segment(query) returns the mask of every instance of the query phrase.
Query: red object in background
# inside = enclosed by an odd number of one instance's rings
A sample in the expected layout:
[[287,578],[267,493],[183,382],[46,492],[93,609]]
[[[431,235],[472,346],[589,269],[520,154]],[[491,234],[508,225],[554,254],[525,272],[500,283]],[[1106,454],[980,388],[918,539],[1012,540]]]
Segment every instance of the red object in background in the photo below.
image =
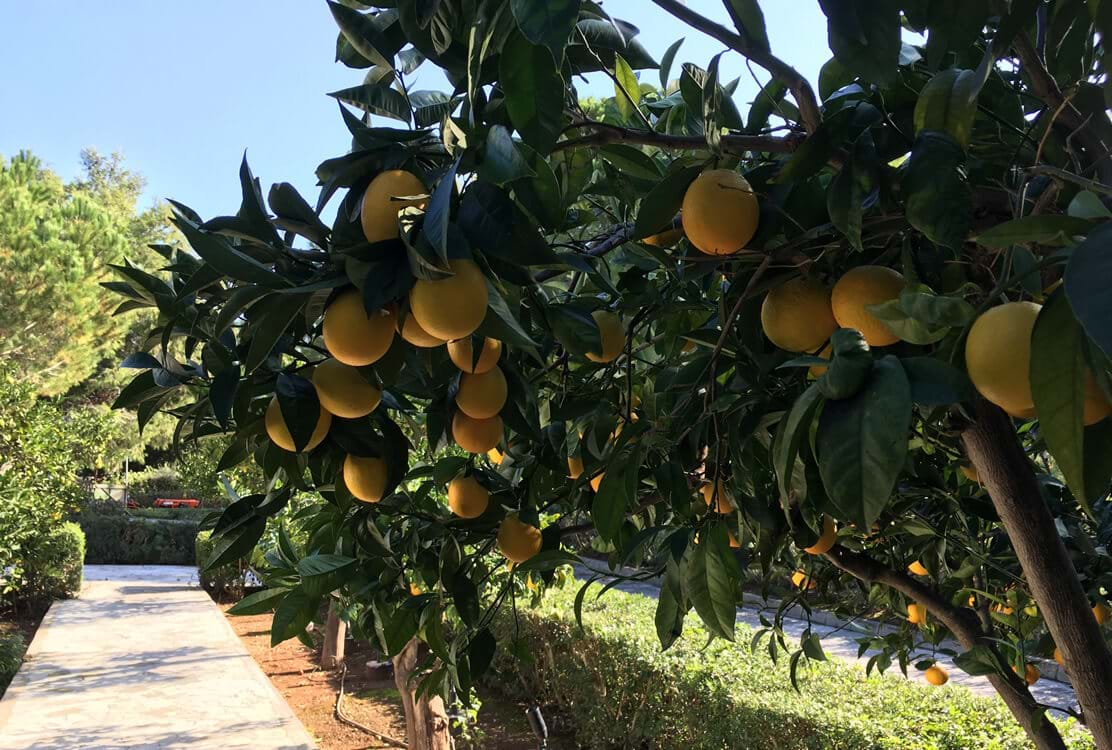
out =
[[138,504],[135,500],[128,499],[126,502],[126,507],[129,509],[138,509]]
[[191,498],[158,498],[153,502],[153,507],[164,508],[194,508],[199,507],[199,500]]

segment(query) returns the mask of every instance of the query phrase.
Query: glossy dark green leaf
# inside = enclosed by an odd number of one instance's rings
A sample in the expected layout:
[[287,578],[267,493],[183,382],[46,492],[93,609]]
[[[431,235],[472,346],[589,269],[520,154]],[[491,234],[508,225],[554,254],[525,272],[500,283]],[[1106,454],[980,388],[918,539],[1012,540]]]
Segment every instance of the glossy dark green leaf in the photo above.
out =
[[275,611],[271,626],[271,647],[275,646],[284,641],[298,636],[304,632],[316,614],[316,609],[319,602],[319,597],[311,597],[301,586],[290,589],[278,605]]
[[507,194],[495,185],[481,180],[472,183],[463,194],[459,210],[458,223],[472,246],[487,254],[521,266],[556,265],[559,260],[537,229]]
[[398,50],[380,30],[370,17],[349,7],[329,0],[328,6],[343,36],[355,51],[372,64],[389,68],[393,68],[393,58]]
[[769,42],[765,25],[764,15],[757,0],[726,0],[725,5],[739,33],[745,41],[748,49],[768,52],[769,48]]
[[628,120],[632,118],[640,102],[640,92],[638,80],[633,70],[620,54],[615,54],[614,75],[614,99],[620,113]]
[[1112,488],[1112,419],[1106,418],[1093,425],[1086,427],[1084,431],[1084,484],[1090,505],[1107,496]]
[[259,304],[252,309],[259,316],[252,319],[250,327],[250,341],[244,365],[245,373],[249,374],[259,367],[271,354],[279,339],[298,316],[309,295],[276,295],[267,300],[265,309]]
[[247,516],[243,521],[221,533],[214,532],[213,539],[213,548],[209,558],[203,562],[202,570],[211,570],[236,561],[248,555],[253,550],[265,531],[266,518],[257,516]]
[[915,135],[925,131],[943,131],[964,149],[968,147],[977,111],[977,97],[981,86],[973,70],[948,69],[935,74],[921,91],[914,112]]
[[186,238],[195,252],[209,264],[230,278],[273,289],[281,288],[289,286],[288,279],[276,273],[267,266],[235,248],[225,237],[202,230],[182,215],[178,206],[174,205],[176,219],[174,223]]
[[637,147],[625,144],[612,144],[599,149],[599,155],[623,173],[632,177],[643,180],[658,181],[661,176],[660,168],[652,157]]
[[591,516],[600,537],[607,541],[613,541],[617,539],[628,509],[632,506],[636,496],[636,491],[641,461],[641,451],[639,446],[635,446],[629,453],[610,462],[591,505]]
[[677,53],[685,38],[681,37],[670,45],[665,52],[661,59],[659,72],[659,76],[662,90],[667,88],[672,64]]
[[340,90],[327,94],[338,100],[364,110],[370,113],[398,120],[407,123],[411,122],[412,113],[407,97],[389,86],[372,83]]
[[1088,219],[1061,214],[1041,214],[1032,216],[1026,216],[999,224],[978,234],[975,239],[977,243],[985,247],[1003,249],[1013,245],[1031,242],[1044,245],[1068,245],[1073,243],[1074,237],[1087,234],[1095,227],[1094,223]]
[[568,42],[579,15],[581,0],[545,0],[541,3],[534,0],[511,0],[512,11],[521,32],[533,44],[547,47],[558,64],[562,60],[564,47]]
[[811,384],[797,399],[779,424],[773,446],[773,463],[783,499],[792,497],[793,483],[796,473],[795,468],[798,454],[809,433],[816,411],[823,401],[818,384]]
[[735,632],[736,604],[739,593],[739,573],[737,563],[730,548],[727,527],[722,521],[705,524],[700,533],[700,542],[691,547],[689,555],[685,560],[684,589],[707,629],[712,635],[733,641]]
[[679,565],[674,559],[669,558],[666,565],[654,619],[657,633],[662,650],[667,650],[682,634],[684,620],[689,606],[684,596]]
[[632,239],[642,239],[670,227],[680,208],[687,189],[702,170],[700,164],[673,169],[642,198],[635,224]]
[[937,131],[922,131],[917,137],[904,171],[903,187],[906,197],[906,211],[908,222],[933,242],[950,248],[960,248],[968,233],[972,222],[972,192],[964,172],[964,153],[960,145],[945,133]]
[[484,180],[503,186],[519,179],[533,176],[533,171],[515,145],[510,133],[504,126],[495,124],[491,127],[488,133],[480,169],[480,174]]
[[930,357],[910,357],[901,360],[910,384],[912,402],[925,406],[940,406],[970,401],[977,395],[966,374],[949,363]]
[[1109,292],[1109,281],[1112,277],[1112,254],[1108,250],[1112,243],[1112,222],[1094,230],[1074,248],[1065,271],[1065,290],[1072,310],[1088,336],[1107,356],[1112,357],[1112,296]]
[[300,451],[308,444],[319,420],[321,408],[315,387],[309,379],[286,373],[279,373],[276,384],[276,393],[282,416],[293,440],[296,449]]
[[226,614],[233,616],[246,616],[264,614],[273,610],[288,593],[290,589],[278,587],[279,588],[269,588],[248,595],[228,609]]
[[452,97],[439,91],[422,90],[409,92],[409,100],[414,112],[414,125],[419,128],[438,123],[452,111],[458,105],[460,98]]
[[541,154],[546,154],[552,149],[562,129],[565,84],[548,49],[532,44],[522,34],[513,34],[505,42],[500,59],[501,84],[505,97],[506,109],[514,126],[524,141]]
[[828,495],[840,512],[843,519],[854,522],[861,528],[869,528],[887,505],[906,457],[912,405],[910,387],[906,374],[896,357],[887,356],[875,362],[873,372],[862,390],[851,398],[827,402],[820,417],[816,441],[816,451],[820,473]]
[[830,48],[840,63],[857,75],[871,83],[884,84],[891,82],[897,74],[901,43],[900,11],[899,5],[888,0],[819,0],[828,21],[828,40]]
[[440,259],[446,264],[448,257],[448,238],[452,199],[456,188],[455,181],[456,172],[461,159],[457,158],[438,182],[429,199],[424,221],[422,225],[422,232]]
[[283,182],[272,185],[268,195],[268,204],[276,216],[276,223],[283,228],[301,234],[318,245],[323,245],[329,233],[329,229],[291,183]]
[[329,554],[313,554],[297,560],[297,570],[302,579],[302,585],[311,596],[323,596],[339,588],[354,570],[356,559],[345,555]]
[[846,237],[855,248],[862,248],[862,223],[865,210],[875,202],[877,192],[876,181],[876,150],[871,135],[866,131],[860,135],[854,145],[851,158],[831,181],[827,190],[827,208],[831,221]]
[[1075,497],[1086,510],[1091,513],[1084,481],[1084,431],[1083,424],[1086,366],[1084,352],[1084,333],[1074,317],[1066,296],[1060,288],[1052,294],[1039,313],[1031,338],[1030,379],[1032,396],[1039,416],[1040,433]]
[[817,382],[820,391],[827,399],[843,399],[852,396],[858,392],[872,370],[873,356],[868,345],[861,333],[853,329],[842,328],[835,331],[831,338],[832,357],[830,364]]

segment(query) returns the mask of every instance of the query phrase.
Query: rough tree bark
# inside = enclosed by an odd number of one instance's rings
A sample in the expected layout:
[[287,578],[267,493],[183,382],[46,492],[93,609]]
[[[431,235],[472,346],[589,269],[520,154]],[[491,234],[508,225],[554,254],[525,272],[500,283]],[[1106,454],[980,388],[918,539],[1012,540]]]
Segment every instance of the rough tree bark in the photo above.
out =
[[1006,531],[1023,570],[1026,581],[1055,642],[1061,651],[1085,719],[1099,749],[1112,750],[1112,654],[1104,640],[1076,571],[1057,530],[1054,519],[1040,493],[1036,477],[1007,416],[995,406],[979,400],[975,407],[975,420],[963,430],[962,437],[967,453],[988,493]]
[[335,603],[330,606],[326,624],[321,659],[321,668],[330,670],[337,668],[343,662],[345,654],[346,622],[339,617]]
[[411,680],[418,662],[421,642],[415,638],[410,640],[400,653],[393,658],[395,681],[401,695],[407,727],[407,742],[410,750],[454,750],[454,741],[450,732],[450,723],[442,698],[438,695],[415,698],[415,685]]
[[[824,555],[835,566],[866,583],[880,583],[900,592],[921,604],[948,629],[967,650],[979,645],[996,652],[1002,663],[1007,663],[982,627],[974,611],[953,606],[935,590],[903,573],[889,568],[863,554],[836,546]],[[1024,683],[1016,674],[988,674],[988,679],[1018,722],[1039,750],[1065,750],[1065,745],[1056,727],[1049,721],[1034,722],[1040,708]]]

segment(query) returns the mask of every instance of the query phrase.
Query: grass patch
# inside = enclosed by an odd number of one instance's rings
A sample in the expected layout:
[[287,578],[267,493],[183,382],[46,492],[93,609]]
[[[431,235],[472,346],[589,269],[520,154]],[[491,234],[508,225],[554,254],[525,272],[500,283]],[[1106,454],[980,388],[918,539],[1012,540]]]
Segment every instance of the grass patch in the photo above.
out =
[[[774,663],[765,651],[749,652],[752,630],[739,625],[736,644],[718,640],[708,644],[708,635],[693,612],[687,619],[683,636],[667,652],[661,652],[654,625],[655,600],[614,590],[595,600],[596,588],[587,595],[583,609],[584,633],[574,624],[573,607],[578,585],[550,591],[537,609],[520,609],[518,623],[506,612],[495,622],[502,648],[496,661],[501,686],[513,690],[518,684],[516,669],[541,699],[559,709],[558,727],[573,729],[585,748],[651,747],[657,750],[684,750],[744,747],[750,750],[875,749],[990,750],[1031,747],[1024,734],[1001,701],[974,695],[959,687],[929,688],[893,675],[867,677],[859,665],[818,661],[801,668],[800,691],[792,689],[786,657]],[[1062,725],[1068,747],[1093,748],[1091,737],[1071,722]],[[516,632],[518,657],[508,653]]]

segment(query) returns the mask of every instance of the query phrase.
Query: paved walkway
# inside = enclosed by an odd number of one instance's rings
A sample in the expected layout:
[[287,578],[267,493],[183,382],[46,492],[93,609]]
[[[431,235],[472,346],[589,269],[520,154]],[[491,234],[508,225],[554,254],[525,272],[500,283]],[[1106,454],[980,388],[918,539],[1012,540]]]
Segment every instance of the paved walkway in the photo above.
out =
[[[878,650],[870,650],[860,657],[858,639],[866,635],[865,626],[847,626],[831,614],[815,610],[812,614],[811,630],[819,636],[826,654],[848,663],[858,662],[863,667]],[[1031,687],[1032,695],[1041,703],[1051,706],[1077,708],[1077,703],[1072,687],[1067,683],[1044,677]],[[971,676],[960,670],[948,657],[936,655],[937,662],[946,669],[950,677],[949,685],[962,685],[977,694],[993,697],[997,695],[988,678]],[[756,630],[763,628],[758,615],[763,605],[760,599],[746,594],[747,606],[738,608],[736,621]],[[624,581],[614,587],[620,590],[658,598],[660,587],[658,580],[645,581]],[[803,620],[784,617],[784,631],[790,643],[793,637],[797,644],[801,635],[809,624]],[[917,659],[912,658],[909,665],[909,679],[926,684],[922,675],[912,666]],[[1053,661],[1040,665],[1045,674],[1059,675],[1058,667]],[[583,566],[575,565],[576,578],[586,580],[592,574]],[[607,567],[605,561],[592,561],[591,566],[595,571],[604,572]],[[768,619],[772,621],[776,606],[765,611]],[[900,674],[898,666],[894,664],[887,674]],[[918,659],[931,654],[925,651],[917,654]],[[961,647],[954,643],[949,645],[960,653]],[[627,575],[637,572],[631,569],[621,571]],[[601,590],[599,585],[594,592]]]
[[314,750],[316,745],[245,649],[209,596],[198,587],[195,568],[172,566],[86,566],[82,596],[52,605],[28,651],[25,663],[0,702],[0,750],[114,750],[118,748],[214,750]]

